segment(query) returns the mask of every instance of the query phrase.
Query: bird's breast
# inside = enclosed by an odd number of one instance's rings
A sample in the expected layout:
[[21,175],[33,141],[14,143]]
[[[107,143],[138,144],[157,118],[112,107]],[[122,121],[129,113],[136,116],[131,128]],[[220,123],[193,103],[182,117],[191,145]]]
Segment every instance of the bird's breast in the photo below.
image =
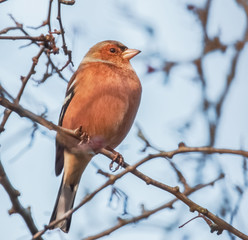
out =
[[123,71],[120,69],[117,71],[110,68],[104,68],[100,71],[84,71],[76,77],[77,84],[76,84],[74,96],[69,105],[63,121],[63,127],[74,129],[78,128],[80,126],[92,137],[97,136],[102,137],[105,145],[114,148],[124,139],[130,129],[135,117],[139,105],[141,92],[141,86],[138,78],[134,71],[128,70]]

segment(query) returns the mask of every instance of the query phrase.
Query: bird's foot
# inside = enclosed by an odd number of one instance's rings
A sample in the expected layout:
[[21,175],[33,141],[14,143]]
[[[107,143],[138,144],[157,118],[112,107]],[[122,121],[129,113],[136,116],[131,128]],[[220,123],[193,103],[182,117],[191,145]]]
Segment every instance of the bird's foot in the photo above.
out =
[[[109,152],[110,150],[114,155],[111,162],[109,166],[109,169],[113,172],[117,171],[121,165],[122,168],[124,165],[124,159],[122,155],[111,148],[108,148]],[[113,167],[114,162],[117,163],[117,166],[114,170]]]
[[82,140],[78,143],[78,145],[85,144],[89,144],[90,142],[90,137],[88,133],[84,131],[83,130],[81,125],[80,127],[75,130],[75,134]]
[[87,143],[87,145],[90,141],[90,137],[88,133],[87,132],[83,132],[81,136],[79,137],[83,140],[80,140],[84,143]]

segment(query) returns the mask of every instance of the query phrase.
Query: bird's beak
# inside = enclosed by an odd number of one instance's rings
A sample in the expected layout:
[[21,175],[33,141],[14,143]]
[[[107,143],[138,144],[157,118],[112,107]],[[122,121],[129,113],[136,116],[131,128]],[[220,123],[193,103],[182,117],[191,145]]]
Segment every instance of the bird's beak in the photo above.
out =
[[141,52],[140,50],[132,49],[127,49],[122,53],[122,57],[125,59],[129,60]]

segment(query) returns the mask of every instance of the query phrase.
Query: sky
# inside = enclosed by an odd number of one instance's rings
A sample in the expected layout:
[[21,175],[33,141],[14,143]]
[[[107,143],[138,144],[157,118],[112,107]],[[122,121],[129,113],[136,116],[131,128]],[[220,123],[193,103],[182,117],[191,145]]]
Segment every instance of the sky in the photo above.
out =
[[[76,1],[75,6],[62,6],[63,21],[68,46],[73,52],[73,61],[76,69],[88,49],[97,42],[109,39],[119,40],[129,47],[139,49],[143,52],[132,60],[132,64],[142,82],[143,91],[141,104],[135,122],[143,129],[145,134],[154,145],[164,150],[176,149],[179,142],[184,142],[189,146],[199,146],[206,145],[208,141],[206,122],[200,111],[202,90],[200,83],[196,81],[196,67],[190,62],[202,54],[202,44],[203,36],[201,26],[196,16],[187,10],[186,4],[194,4],[199,7],[204,5],[205,1],[167,0],[141,1],[141,0]],[[54,141],[55,134],[42,127],[36,132],[31,147],[24,151],[30,142],[32,124],[29,120],[23,119],[13,113],[7,123],[6,130],[0,137],[1,148],[0,155],[1,160],[13,186],[21,192],[20,200],[24,207],[31,206],[32,215],[39,229],[49,222],[60,182],[60,177],[56,178],[54,172],[54,156],[55,152]],[[170,194],[150,186],[129,174],[114,184],[128,195],[128,216],[122,216],[123,208],[123,200],[114,199],[113,203],[109,204],[111,188],[107,188],[74,214],[70,233],[66,236],[58,230],[48,232],[43,238],[48,239],[79,239],[99,232],[116,224],[118,216],[129,217],[141,214],[141,203],[148,209],[154,208],[172,199]],[[242,38],[246,25],[245,12],[232,0],[225,0],[225,9],[222,0],[214,0],[211,6],[210,19],[207,28],[209,37],[219,36],[222,42],[231,45],[225,53],[215,52],[209,54],[204,58],[203,69],[207,79],[207,95],[210,102],[215,102],[222,92],[230,66],[230,60],[235,52],[233,44]],[[202,239],[228,239],[227,232],[221,235],[211,234],[202,220],[194,221],[180,230],[166,231],[169,226],[176,228],[194,216],[183,203],[175,203],[175,211],[165,210],[138,224],[131,225],[117,231],[104,239],[129,239],[199,239],[199,233]],[[238,59],[237,75],[226,100],[217,134],[216,146],[236,149],[248,147],[247,108],[247,45]],[[206,188],[190,197],[216,214],[226,192],[232,196],[229,205],[233,208],[238,198],[233,187],[243,183],[242,172],[242,158],[226,155],[214,155],[209,158],[201,172],[202,181],[207,182],[218,176],[220,167],[226,175],[225,181],[218,183],[213,187]],[[37,54],[39,49],[34,46],[19,48],[28,42],[2,41],[0,43],[0,82],[12,95],[16,95],[21,85],[20,76],[27,74],[32,63],[31,58]],[[47,109],[46,118],[56,123],[62,105],[67,84],[55,75],[39,86],[33,81],[29,80],[20,104],[37,114],[42,114]],[[49,1],[13,0],[0,4],[0,30],[13,24],[8,15],[10,13],[20,22],[28,26],[38,26],[46,18]],[[7,210],[11,208],[11,203],[5,191],[0,186],[0,239],[30,239],[30,235],[23,220],[16,214],[9,216]],[[108,172],[109,160],[102,156],[95,156],[83,175],[76,200],[76,206],[85,194],[93,191],[107,180],[96,172],[98,167]],[[139,168],[145,174],[169,185],[174,186],[178,184],[177,177],[166,160],[156,159]],[[135,123],[128,136],[118,148],[128,163],[133,164],[147,154],[140,152],[144,144],[137,137],[137,127]],[[197,163],[193,160],[197,155],[185,155],[173,159],[183,172],[190,183],[196,184]],[[239,230],[246,232],[247,201],[248,195],[246,191],[234,224]],[[160,69],[164,61],[176,61],[180,63],[167,75],[161,71],[146,75],[148,65]],[[183,134],[178,130],[184,121],[192,121],[191,127]],[[53,58],[60,68],[65,63],[66,59],[62,54]],[[45,66],[38,67],[34,79],[41,79]],[[58,28],[56,17],[56,3],[54,3],[52,26]],[[67,68],[63,73],[68,80],[73,73]],[[27,29],[32,34],[37,35],[46,29],[35,30]],[[20,33],[12,31],[13,36]]]

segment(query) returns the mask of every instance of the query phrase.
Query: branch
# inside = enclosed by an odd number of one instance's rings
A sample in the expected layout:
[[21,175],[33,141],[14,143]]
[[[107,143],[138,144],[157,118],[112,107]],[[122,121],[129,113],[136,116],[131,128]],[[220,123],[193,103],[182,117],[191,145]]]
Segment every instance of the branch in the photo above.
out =
[[60,3],[67,5],[74,5],[75,4],[75,0],[59,0],[59,4]]
[[[24,220],[28,228],[32,235],[33,235],[38,232],[38,230],[31,215],[30,207],[26,208],[23,207],[18,198],[20,195],[19,191],[18,191],[13,187],[8,178],[6,174],[2,164],[0,160],[0,183],[4,188],[8,194],[12,203],[12,207],[9,211],[9,213],[10,215],[16,213],[20,214]],[[38,239],[42,239],[40,236]]]
[[[167,208],[173,208],[173,204],[180,199],[176,198],[174,198],[174,199],[165,204],[162,205],[154,209],[150,210],[145,210],[141,215],[128,219],[118,219],[118,223],[114,226],[98,234],[84,238],[84,240],[92,240],[97,239],[110,234],[115,231],[124,226],[132,223],[136,223],[141,220],[146,219],[152,215],[158,212]],[[215,182],[216,182],[223,178],[223,175],[220,175],[218,178],[206,184],[201,184],[194,187],[183,192],[184,196],[188,196],[197,191],[208,186],[213,186]]]
[[42,24],[36,27],[30,27],[28,28],[34,29],[36,30],[42,28],[40,27],[48,26],[48,29],[50,33],[51,31],[51,21],[50,23],[51,13],[53,0],[49,0],[49,6],[48,10],[47,19],[42,22]]
[[238,155],[246,157],[248,157],[248,151],[238,150],[228,149],[222,148],[204,147],[188,147],[184,145],[186,144],[179,144],[179,145],[178,149],[172,151],[166,152],[162,152],[157,155],[161,155],[159,156],[164,157],[173,158],[175,155],[185,153],[197,152],[211,154],[217,153],[222,154],[231,154]]
[[9,27],[5,28],[0,31],[0,36],[2,34],[6,34],[8,32],[12,30],[16,30],[21,28],[17,26],[15,27]]
[[[35,39],[32,39],[32,35],[31,37],[28,32],[23,28],[23,24],[19,23],[10,13],[10,18],[12,19],[16,26],[16,29],[18,29],[26,36],[21,36],[23,37],[27,37],[26,39],[31,41],[31,43],[36,45],[36,46],[40,47],[40,44],[35,41]],[[52,52],[46,51],[45,52],[45,53],[52,68],[52,70],[56,70],[55,71],[59,76],[59,77],[67,82],[69,81],[64,77],[60,71],[53,62],[50,56],[50,53]],[[46,35],[47,40],[42,42],[50,44],[50,49],[52,49],[55,54],[57,52],[53,50],[53,48],[58,51],[58,50],[56,47],[54,38],[51,33],[50,33]],[[48,14],[47,20],[45,21],[48,21],[49,30],[52,27],[49,25],[50,21],[51,9],[53,0],[50,0]],[[6,31],[6,29],[3,29],[0,33]],[[10,28],[13,29],[14,29],[14,27]],[[38,40],[39,38],[41,39],[39,35]],[[7,31],[9,31],[8,28]],[[57,31],[56,34],[58,33]],[[43,44],[46,45],[48,44]],[[46,47],[48,47],[47,45]]]
[[186,190],[190,187],[189,186],[186,180],[181,171],[177,168],[175,163],[169,160],[169,162],[172,168],[173,168],[177,175],[178,179],[183,185],[185,190]]
[[36,37],[30,36],[0,36],[0,41],[1,39],[4,40],[29,40],[33,41],[38,42],[42,41],[43,42],[47,41],[44,35],[41,35]]
[[46,23],[48,26],[49,31],[51,31],[51,21],[50,20],[51,16],[52,4],[53,0],[50,0],[49,5],[48,14],[47,18]]
[[74,66],[71,55],[72,55],[72,51],[70,50],[68,50],[65,40],[65,31],[63,27],[61,15],[61,4],[72,5],[76,2],[74,0],[70,1],[68,1],[58,0],[58,9],[57,20],[59,21],[61,36],[62,36],[62,40],[63,44],[62,43],[62,48],[65,54],[66,55],[68,56],[68,60],[64,66],[62,67],[60,71],[61,71],[67,66],[68,66],[71,62],[72,66]]
[[[19,91],[15,100],[14,101],[15,103],[19,103],[20,100],[27,83],[30,78],[34,73],[35,75],[35,67],[37,64],[40,57],[44,51],[46,49],[43,47],[41,47],[38,53],[35,57],[32,58],[33,63],[29,72],[26,77],[21,77],[22,83],[22,85]],[[0,125],[0,134],[3,130],[4,132],[4,127],[12,111],[11,110],[7,110],[4,112],[4,116],[2,121]],[[0,90],[3,89],[0,85]],[[9,94],[8,94],[9,96],[11,95]],[[7,92],[6,90],[5,92]]]

